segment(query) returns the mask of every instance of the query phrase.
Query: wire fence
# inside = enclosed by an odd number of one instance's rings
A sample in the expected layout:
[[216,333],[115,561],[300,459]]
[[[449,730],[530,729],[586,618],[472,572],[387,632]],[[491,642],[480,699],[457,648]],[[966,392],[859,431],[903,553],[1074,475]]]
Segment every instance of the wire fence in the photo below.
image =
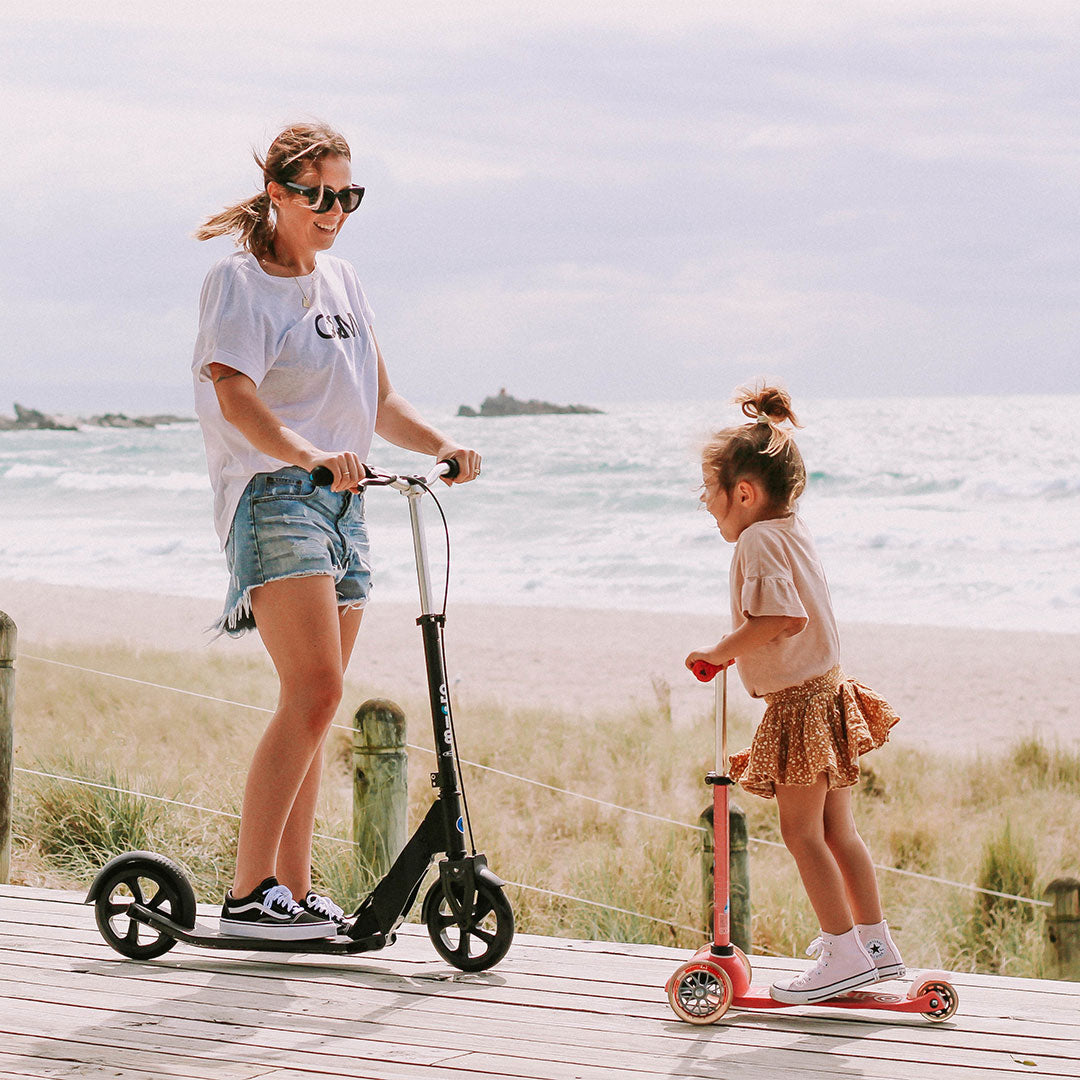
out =
[[[469,767],[627,814],[701,833],[708,832],[703,826],[660,815],[540,781],[526,776],[462,758],[461,763]],[[67,669],[234,707],[272,714],[273,709],[86,667],[49,658],[22,653],[19,658]],[[957,889],[1038,907],[1052,907],[1049,901],[987,889],[982,887],[888,865],[874,863],[878,870]],[[87,780],[16,767],[15,772],[107,790],[220,816],[239,818],[237,814],[141,792],[127,790]],[[517,882],[507,882],[518,888],[599,908],[707,936],[700,927],[690,927],[654,916],[575,896]],[[783,843],[750,836],[749,842],[763,846],[783,848]],[[315,833],[321,839],[356,846],[350,839]],[[407,742],[409,749],[434,755],[433,748]],[[353,728],[333,723],[335,728],[352,733]]]
[[[15,767],[14,771],[28,775],[58,781],[176,806],[218,816],[239,820],[239,814],[117,786],[23,767]],[[700,936],[708,936],[700,927],[692,927],[655,916],[622,908],[596,901],[519,882],[507,881],[508,885],[524,890],[568,900],[657,923],[675,929],[685,930]],[[315,832],[314,837],[355,847],[357,842],[346,838]],[[28,837],[18,837],[25,843],[33,843]]]

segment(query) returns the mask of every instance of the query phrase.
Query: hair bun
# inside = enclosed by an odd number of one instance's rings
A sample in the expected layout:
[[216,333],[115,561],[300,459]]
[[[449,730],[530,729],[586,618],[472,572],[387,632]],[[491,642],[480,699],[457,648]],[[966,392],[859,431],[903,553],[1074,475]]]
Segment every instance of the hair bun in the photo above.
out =
[[733,400],[738,405],[745,416],[756,423],[773,425],[787,422],[796,427],[801,427],[793,411],[790,396],[782,387],[767,385],[762,382],[753,387],[741,387]]

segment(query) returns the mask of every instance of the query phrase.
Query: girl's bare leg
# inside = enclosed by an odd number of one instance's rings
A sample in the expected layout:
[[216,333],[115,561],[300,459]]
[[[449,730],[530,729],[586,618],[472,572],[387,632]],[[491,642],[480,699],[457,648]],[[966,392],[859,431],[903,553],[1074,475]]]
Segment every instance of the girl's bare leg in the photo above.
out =
[[826,776],[822,774],[812,786],[775,785],[783,841],[795,860],[803,885],[823,931],[830,934],[842,935],[853,928],[852,912],[847,899],[844,880],[836,860],[826,841],[824,810],[827,792]]
[[233,892],[234,896],[248,895],[263,879],[275,875],[283,833],[298,793],[319,751],[342,694],[342,636],[333,577],[322,575],[284,579],[263,585],[251,591],[252,605],[260,634],[276,668],[280,683],[278,706],[254,753],[245,788]]
[[[278,851],[276,874],[279,881],[288,887],[295,897],[302,899],[310,889],[311,851],[316,807],[323,769],[323,742],[312,760],[285,825]],[[339,620],[341,643],[341,670],[343,675],[347,668],[362,618],[362,608],[339,612]]]
[[852,788],[829,790],[824,801],[824,832],[825,840],[836,862],[843,879],[847,900],[856,923],[871,925],[878,923],[883,917],[875,869],[869,852],[855,825],[851,804]]

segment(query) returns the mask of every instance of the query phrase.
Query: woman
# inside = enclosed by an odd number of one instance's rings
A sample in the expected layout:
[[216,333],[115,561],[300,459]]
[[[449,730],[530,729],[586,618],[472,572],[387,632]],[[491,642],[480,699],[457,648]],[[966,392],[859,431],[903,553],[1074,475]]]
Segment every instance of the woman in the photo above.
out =
[[[459,463],[457,482],[470,481],[480,472],[480,457],[428,425],[391,385],[372,327],[372,315],[352,265],[328,253],[347,218],[360,204],[364,189],[352,185],[350,149],[342,135],[322,125],[294,125],[281,132],[258,163],[263,173],[263,192],[208,219],[195,234],[198,240],[233,234],[240,249],[214,265],[204,282],[193,369],[197,412],[202,426],[215,502],[215,523],[228,559],[231,586],[218,629],[235,636],[256,627],[280,677],[278,707],[255,751],[245,787],[235,877],[222,909],[221,930],[233,935],[293,940],[334,935],[343,924],[343,909],[310,891],[311,845],[325,738],[341,698],[343,679],[370,589],[368,547],[359,482],[373,432],[402,447]],[[322,465],[334,475],[330,488],[315,488],[307,474]]]

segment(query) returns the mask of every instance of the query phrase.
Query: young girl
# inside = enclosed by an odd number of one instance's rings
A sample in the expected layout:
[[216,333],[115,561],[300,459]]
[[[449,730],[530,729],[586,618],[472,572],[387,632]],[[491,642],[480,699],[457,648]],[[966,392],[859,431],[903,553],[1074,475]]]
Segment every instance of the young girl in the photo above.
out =
[[794,510],[807,481],[802,457],[784,422],[799,426],[786,391],[773,387],[741,390],[735,400],[752,422],[718,432],[703,449],[703,502],[727,542],[737,544],[729,573],[733,631],[712,647],[689,653],[687,668],[700,659],[721,667],[735,662],[746,689],[753,697],[763,697],[768,705],[749,748],[731,757],[730,773],[748,792],[777,800],[783,841],[794,858],[822,931],[807,951],[818,963],[793,980],[771,986],[772,997],[787,1004],[819,1001],[852,988],[905,973],[902,961],[883,917],[872,859],[852,819],[851,792],[859,777],[858,757],[882,744],[899,718],[882,697],[844,676],[840,666],[840,646],[826,579],[808,529]]

